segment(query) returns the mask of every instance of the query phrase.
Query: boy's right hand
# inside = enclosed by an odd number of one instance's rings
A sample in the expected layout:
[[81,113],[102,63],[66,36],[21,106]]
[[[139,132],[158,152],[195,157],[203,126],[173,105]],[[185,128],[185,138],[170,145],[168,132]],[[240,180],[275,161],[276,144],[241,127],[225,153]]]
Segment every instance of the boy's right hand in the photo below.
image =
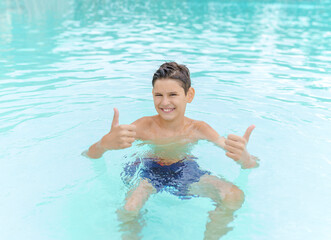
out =
[[131,124],[132,125],[119,125],[119,112],[117,108],[114,108],[114,115],[112,123],[110,132],[104,136],[103,137],[100,142],[101,147],[107,150],[123,149],[126,148],[131,147],[133,142],[135,141],[136,131],[136,126]]

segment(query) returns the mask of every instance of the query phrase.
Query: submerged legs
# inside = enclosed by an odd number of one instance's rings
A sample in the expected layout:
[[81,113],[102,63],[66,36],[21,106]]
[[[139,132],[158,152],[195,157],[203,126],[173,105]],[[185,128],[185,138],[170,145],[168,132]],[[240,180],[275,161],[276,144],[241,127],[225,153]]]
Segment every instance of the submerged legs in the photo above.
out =
[[118,218],[120,222],[120,230],[122,233],[122,239],[131,239],[133,240],[142,238],[139,235],[144,224],[140,214],[141,209],[150,196],[152,194],[156,192],[155,188],[148,181],[143,179],[139,183],[137,187],[129,191],[126,198],[126,202],[123,208],[119,209],[117,212]]
[[[231,183],[214,176],[209,175],[205,175],[201,177],[199,182],[191,184],[189,194],[198,195],[202,197],[207,197],[213,200],[216,206],[214,210],[209,212],[209,221],[207,222],[204,237],[205,240],[215,240],[219,239],[230,231],[232,229],[227,225],[234,220],[234,212],[240,208],[244,201],[244,194],[239,188]],[[120,230],[122,233],[122,239],[141,239],[140,233],[144,224],[140,210],[151,195],[157,191],[147,180],[143,179],[139,182],[137,187],[129,191],[126,197],[125,206],[117,211],[119,222],[120,220]]]
[[201,177],[199,182],[192,184],[190,188],[190,193],[196,195],[203,197],[207,197],[211,199],[215,202],[216,206],[214,210],[209,212],[209,222],[207,222],[206,227],[204,239],[213,240],[219,239],[221,237],[231,230],[231,229],[228,225],[233,219],[234,212],[240,208],[244,200],[244,194],[238,187],[215,176],[205,175]]

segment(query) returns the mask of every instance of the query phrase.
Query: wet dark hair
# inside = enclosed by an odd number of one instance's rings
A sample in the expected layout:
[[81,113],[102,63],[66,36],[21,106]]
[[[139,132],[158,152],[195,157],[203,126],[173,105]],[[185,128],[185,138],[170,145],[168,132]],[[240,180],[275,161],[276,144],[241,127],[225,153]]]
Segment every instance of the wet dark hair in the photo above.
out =
[[167,79],[165,78],[171,79],[178,80],[183,88],[185,92],[185,96],[191,86],[191,82],[189,69],[184,65],[178,64],[175,62],[166,62],[161,65],[158,70],[154,73],[152,82],[153,88],[156,81],[156,80],[163,79]]

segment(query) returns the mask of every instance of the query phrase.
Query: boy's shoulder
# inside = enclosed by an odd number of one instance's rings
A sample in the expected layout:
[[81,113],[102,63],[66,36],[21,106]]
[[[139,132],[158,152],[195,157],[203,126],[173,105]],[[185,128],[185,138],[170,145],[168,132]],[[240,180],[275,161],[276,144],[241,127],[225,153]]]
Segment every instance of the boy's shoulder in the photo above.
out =
[[190,131],[190,135],[197,140],[205,140],[214,141],[218,139],[219,138],[219,134],[208,124],[205,122],[200,120],[196,120],[187,118]]
[[147,116],[140,118],[139,118],[131,124],[136,126],[136,138],[139,139],[144,140],[148,140],[150,132],[150,130],[154,123],[153,116]]
[[194,128],[197,134],[199,139],[203,139],[213,141],[219,138],[219,135],[210,125],[203,121],[195,120],[192,119],[192,125]]
[[203,121],[187,118],[186,119],[186,123],[187,123],[186,125],[190,127],[192,130],[199,131],[203,130],[208,124]]
[[153,120],[153,116],[144,116],[146,117],[142,117],[138,119],[131,124],[136,125],[136,127],[150,126],[151,123],[152,125]]
[[203,131],[205,129],[210,127],[206,122],[199,120],[192,119],[188,118],[186,118],[186,122],[189,123],[187,124],[193,127],[198,130],[202,130]]

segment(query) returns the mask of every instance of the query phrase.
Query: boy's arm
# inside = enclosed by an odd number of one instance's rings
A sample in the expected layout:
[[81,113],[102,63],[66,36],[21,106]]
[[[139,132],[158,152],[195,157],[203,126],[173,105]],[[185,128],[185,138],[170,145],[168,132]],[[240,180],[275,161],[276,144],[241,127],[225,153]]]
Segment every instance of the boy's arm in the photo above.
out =
[[108,150],[121,149],[131,147],[133,142],[135,141],[136,131],[136,126],[131,124],[132,125],[119,125],[119,114],[118,110],[114,107],[114,115],[112,123],[110,132],[103,136],[101,140],[91,146],[85,154],[89,157],[94,159],[99,158]]
[[243,137],[232,134],[229,134],[227,138],[221,136],[211,127],[207,123],[203,122],[199,122],[199,131],[201,135],[202,133],[202,138],[208,140],[212,142],[226,151],[226,156],[227,156],[234,160],[239,164],[240,164],[243,169],[252,168],[258,167],[258,159],[254,156],[249,154],[246,147],[251,133],[255,127],[254,124],[248,127]]

